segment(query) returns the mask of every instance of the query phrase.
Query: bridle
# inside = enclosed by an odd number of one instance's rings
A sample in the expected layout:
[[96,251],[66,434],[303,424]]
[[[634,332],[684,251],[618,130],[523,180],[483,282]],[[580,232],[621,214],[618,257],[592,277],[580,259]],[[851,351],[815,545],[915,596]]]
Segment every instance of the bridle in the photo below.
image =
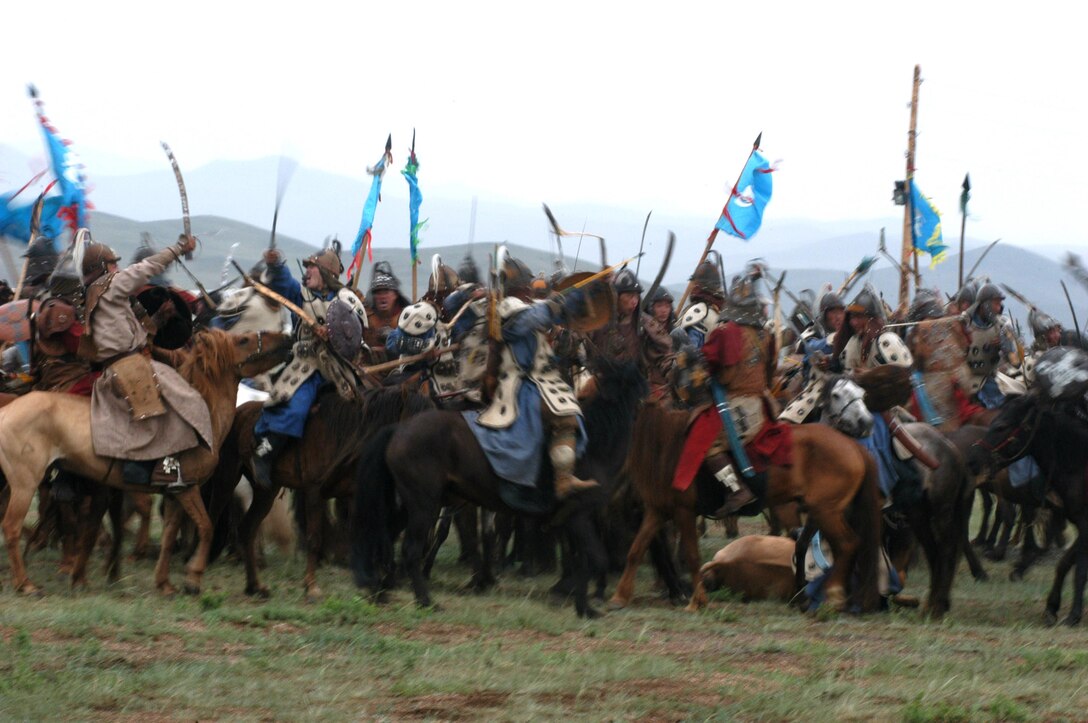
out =
[[268,355],[277,353],[281,350],[265,351],[263,343],[263,336],[266,332],[262,330],[256,331],[257,341],[257,349],[241,361],[236,363],[235,366],[240,375],[244,367],[257,361]]
[[[1040,413],[1034,405],[1017,426],[1000,442],[995,445],[988,444],[985,438],[979,440],[972,445],[987,452],[991,460],[1002,466],[1006,466],[1012,462],[1024,456],[1030,448],[1040,427],[1037,423],[1029,427],[1029,422]],[[1025,428],[1028,428],[1030,433],[1022,447],[1013,454],[1005,455],[1001,451],[1004,450],[1018,439]]]

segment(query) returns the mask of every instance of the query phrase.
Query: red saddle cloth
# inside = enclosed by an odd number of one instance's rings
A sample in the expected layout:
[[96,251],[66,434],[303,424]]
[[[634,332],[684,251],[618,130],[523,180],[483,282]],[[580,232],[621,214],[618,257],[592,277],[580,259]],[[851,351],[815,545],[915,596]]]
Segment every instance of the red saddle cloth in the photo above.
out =
[[[687,438],[674,474],[672,486],[679,491],[686,491],[691,484],[712,444],[722,430],[722,422],[716,408],[711,406],[701,412],[689,426]],[[760,474],[771,466],[790,466],[792,462],[792,432],[790,424],[778,422],[768,417],[759,432],[745,447],[745,451],[753,468]]]

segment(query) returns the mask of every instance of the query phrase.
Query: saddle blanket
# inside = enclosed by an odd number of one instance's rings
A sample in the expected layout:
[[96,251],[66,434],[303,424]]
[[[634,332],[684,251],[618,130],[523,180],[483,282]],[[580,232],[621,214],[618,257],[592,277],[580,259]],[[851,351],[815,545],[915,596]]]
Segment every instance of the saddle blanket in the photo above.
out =
[[[672,487],[680,491],[686,491],[694,479],[708,451],[723,429],[721,419],[715,407],[708,407],[689,425],[687,438],[674,474]],[[758,433],[745,447],[750,463],[757,473],[761,473],[771,466],[790,466],[793,462],[791,425],[774,421],[768,417]]]

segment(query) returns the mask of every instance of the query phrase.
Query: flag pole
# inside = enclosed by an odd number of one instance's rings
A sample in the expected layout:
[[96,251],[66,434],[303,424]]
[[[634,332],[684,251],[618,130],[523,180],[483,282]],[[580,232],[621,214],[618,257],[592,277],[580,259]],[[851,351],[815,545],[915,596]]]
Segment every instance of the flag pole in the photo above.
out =
[[[731,188],[729,197],[727,199],[726,206],[738,192],[737,186],[753,153],[758,150],[761,142],[762,133],[760,132],[754,142],[748,158],[746,160],[736,181]],[[718,233],[718,229],[716,224],[710,233],[703,252],[699,260],[696,265],[696,268],[704,262],[712,248]],[[683,310],[684,306],[694,287],[694,281],[690,280],[677,306],[677,310]]]
[[967,205],[969,198],[970,187],[969,173],[966,174],[962,185],[961,204],[961,231],[959,253],[958,288],[962,288],[964,283],[964,273],[965,233],[965,229],[967,210]]
[[899,291],[899,307],[905,309],[908,305],[910,280],[909,270],[911,262],[910,256],[914,254],[914,265],[916,279],[918,278],[917,257],[913,251],[912,226],[912,208],[910,186],[914,170],[916,133],[919,88],[921,80],[920,75],[920,65],[915,65],[913,79],[910,124],[908,139],[908,147],[906,161],[906,179],[907,189],[904,216],[903,233],[901,259],[902,263]]

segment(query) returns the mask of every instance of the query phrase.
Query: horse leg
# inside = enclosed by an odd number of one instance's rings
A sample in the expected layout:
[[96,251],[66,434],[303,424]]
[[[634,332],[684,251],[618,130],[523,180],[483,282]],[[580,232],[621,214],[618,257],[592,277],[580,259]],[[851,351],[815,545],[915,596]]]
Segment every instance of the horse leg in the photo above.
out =
[[[79,534],[76,539],[75,550],[70,577],[70,588],[87,587],[86,572],[88,561],[96,545],[100,530],[102,519],[110,500],[108,490],[100,487],[91,494],[89,509],[85,516],[81,516],[78,527]],[[111,543],[111,549],[116,548],[116,542]]]
[[1057,614],[1059,610],[1064,579],[1075,562],[1077,553],[1075,544],[1065,551],[1056,566],[1052,587],[1047,597],[1044,615],[1044,620],[1047,625],[1054,625],[1057,621]]
[[407,523],[402,544],[403,567],[411,580],[417,605],[424,608],[432,607],[432,601],[422,568],[423,554],[429,535],[435,524],[441,509],[435,504],[422,503],[420,507],[413,510]]
[[10,562],[13,587],[17,593],[38,594],[39,590],[29,579],[20,547],[23,525],[37,486],[36,484],[15,486],[9,478],[10,497],[0,527],[2,527]]
[[[242,548],[246,578],[245,594],[265,599],[270,598],[270,591],[259,579],[256,544],[257,534],[261,522],[273,506],[278,489],[271,490],[258,486],[254,486],[252,500],[249,508],[242,517],[238,533]],[[309,539],[311,524],[307,521],[307,539]]]
[[318,490],[310,488],[305,491],[305,500],[307,519],[306,541],[307,545],[307,566],[304,581],[305,595],[307,602],[317,602],[323,594],[316,580],[316,572],[323,545],[323,531],[327,507]]
[[484,591],[494,586],[496,580],[493,570],[494,551],[496,538],[495,521],[495,512],[479,509],[480,525],[481,556],[480,565],[480,572],[477,581],[477,589]]
[[649,552],[652,565],[668,594],[669,601],[674,605],[680,605],[687,602],[691,591],[690,587],[684,585],[681,579],[671,547],[668,543],[667,537],[659,532],[652,539],[649,546]]
[[987,558],[993,561],[1000,561],[1005,558],[1010,538],[1015,525],[1017,512],[1016,506],[1003,500],[999,500],[995,514],[995,523],[991,531],[988,550],[985,554]]
[[[428,550],[425,556],[423,566],[423,574],[429,578],[439,550],[448,537],[453,520],[452,519],[454,513],[450,509],[450,513],[445,515],[440,515],[439,521],[429,541]],[[467,554],[464,545],[462,544],[458,560],[460,563]]]
[[159,554],[154,572],[154,583],[157,590],[164,596],[172,596],[178,591],[169,581],[169,571],[173,547],[180,527],[183,510],[175,498],[164,498],[163,523]]
[[699,548],[699,537],[697,533],[695,508],[684,505],[677,505],[674,511],[674,519],[680,535],[680,543],[683,556],[688,566],[692,581],[692,594],[689,604],[686,609],[690,612],[696,612],[705,607],[708,602],[706,589],[700,573],[701,559]]
[[614,593],[608,604],[609,609],[616,610],[626,607],[633,598],[635,578],[638,569],[641,564],[647,548],[662,526],[663,520],[658,510],[648,507],[645,511],[639,530],[631,544],[627,556],[625,568]]
[[194,485],[187,488],[175,496],[176,500],[196,526],[198,541],[198,546],[186,566],[186,581],[184,589],[186,594],[195,595],[200,593],[202,582],[202,577],[206,569],[208,557],[211,547],[213,530],[210,518],[204,505],[199,485]]
[[1008,576],[1011,581],[1021,580],[1027,569],[1037,560],[1041,553],[1041,549],[1035,537],[1034,523],[1039,512],[1037,507],[1022,506],[1023,537],[1018,558]]
[[133,506],[133,510],[139,519],[139,526],[136,534],[131,558],[135,560],[150,558],[150,531],[153,508],[153,497],[147,493],[125,492],[126,496]]
[[124,527],[124,493],[117,489],[103,488],[102,492],[104,492],[107,498],[108,511],[113,535],[109,556],[105,570],[108,582],[112,584],[117,582],[120,577],[122,551],[125,528]]
[[846,586],[857,556],[859,541],[857,534],[847,525],[840,512],[824,517],[813,508],[812,517],[823,538],[827,540],[832,552],[833,562],[825,588],[828,606],[836,610],[844,611],[847,605]]
[[986,544],[987,536],[991,520],[991,516],[994,504],[992,495],[984,489],[977,490],[982,502],[982,517],[978,531],[975,537],[971,542],[972,545],[983,546]]
[[[809,519],[801,530],[795,543],[794,560],[795,575],[794,580],[794,590],[803,591],[807,585],[805,571],[806,557],[813,538],[817,530]],[[798,595],[802,611],[806,610],[808,605],[807,596]]]
[[1078,533],[1071,550],[1075,550],[1075,563],[1071,610],[1063,622],[1069,626],[1075,626],[1080,623],[1083,611],[1085,587],[1088,582],[1088,519],[1078,521],[1077,526]]

